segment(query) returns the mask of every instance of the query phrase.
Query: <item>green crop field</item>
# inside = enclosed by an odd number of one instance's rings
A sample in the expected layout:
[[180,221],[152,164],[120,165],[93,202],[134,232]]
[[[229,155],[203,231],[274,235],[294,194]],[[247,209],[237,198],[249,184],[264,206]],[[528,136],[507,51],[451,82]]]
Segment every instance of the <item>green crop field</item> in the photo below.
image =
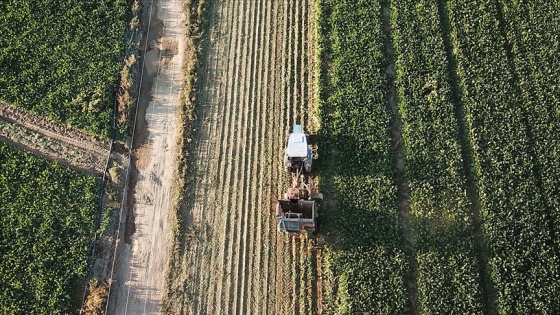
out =
[[336,314],[514,314],[558,314],[560,310],[560,182],[560,58],[560,16],[557,1],[422,0],[352,1],[319,0],[317,4],[321,74],[319,103],[320,133],[320,182],[326,198],[333,198],[325,209],[324,224],[328,251],[327,265],[331,281],[328,290],[329,312]]
[[326,296],[336,314],[361,314],[365,313],[394,314],[402,313],[408,308],[404,280],[407,267],[401,221],[397,212],[397,188],[394,184],[395,171],[392,166],[391,142],[388,131],[392,118],[386,104],[387,79],[382,69],[385,59],[382,49],[384,38],[381,27],[381,18],[378,1],[372,6],[366,1],[333,1],[319,1],[320,16],[319,25],[322,36],[319,46],[330,44],[330,64],[323,94],[328,95],[326,99],[320,100],[321,128],[319,135],[319,157],[326,157],[317,169],[328,170],[320,180],[327,196],[336,200],[335,209],[327,209],[321,219],[325,226],[324,230],[337,232],[333,236],[336,240],[329,253],[328,264],[332,278],[338,278],[338,286]]
[[91,1],[74,0],[66,1],[44,0],[31,0],[17,1],[0,1],[0,101],[28,110],[58,122],[71,125],[102,136],[107,136],[110,130],[113,104],[113,94],[116,90],[118,77],[122,67],[122,60],[126,43],[125,34],[127,26],[127,0]]
[[41,159],[0,143],[0,309],[1,314],[74,314],[80,306],[76,298],[81,298],[85,277],[89,270],[88,258],[94,227],[94,220],[97,207],[99,183],[96,178],[80,174],[64,166]]

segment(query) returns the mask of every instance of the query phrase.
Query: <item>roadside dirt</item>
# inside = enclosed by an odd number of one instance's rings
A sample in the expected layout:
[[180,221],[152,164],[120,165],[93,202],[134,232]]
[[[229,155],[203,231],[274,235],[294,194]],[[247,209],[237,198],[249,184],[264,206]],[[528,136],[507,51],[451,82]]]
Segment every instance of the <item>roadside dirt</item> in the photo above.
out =
[[171,242],[171,228],[169,218],[172,208],[172,195],[178,150],[176,145],[178,133],[179,96],[184,78],[182,68],[183,62],[185,18],[183,12],[183,3],[178,0],[161,0],[159,1],[143,1],[143,24],[145,28],[143,32],[147,37],[147,46],[141,55],[144,60],[144,65],[133,146],[133,153],[127,209],[121,223],[124,234],[119,242],[112,287],[107,306],[108,314],[159,314],[165,274]]
[[294,123],[303,123],[308,131],[312,124],[308,113],[313,106],[312,92],[313,56],[311,36],[313,32],[312,0],[268,1],[207,0],[202,45],[201,67],[198,74],[195,129],[189,155],[187,194],[180,215],[184,220],[181,228],[184,232],[178,243],[172,259],[164,311],[169,314],[321,314],[321,289],[317,287],[317,259],[321,259],[308,240],[277,233],[273,213],[275,203],[289,186],[291,179],[283,170],[282,159],[286,136]]
[[62,164],[86,173],[101,176],[108,156],[110,145],[108,141],[100,140],[79,130],[58,124],[41,117],[4,104],[0,103],[0,140],[45,158],[52,161],[56,161]]

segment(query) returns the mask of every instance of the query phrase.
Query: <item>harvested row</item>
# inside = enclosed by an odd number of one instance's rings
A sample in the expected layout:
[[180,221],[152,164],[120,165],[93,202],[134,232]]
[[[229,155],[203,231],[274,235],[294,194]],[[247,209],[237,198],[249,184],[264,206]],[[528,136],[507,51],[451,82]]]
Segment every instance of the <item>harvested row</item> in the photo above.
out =
[[29,113],[17,108],[0,103],[0,139],[22,149],[43,157],[69,166],[80,171],[98,176],[103,173],[109,149],[109,143],[73,128],[49,121],[45,118]]
[[205,1],[206,28],[202,41],[202,53],[197,85],[198,95],[195,105],[197,119],[190,149],[185,203],[179,214],[182,221],[169,277],[165,311],[192,314],[306,314],[317,308],[307,284],[313,273],[306,240],[277,234],[272,212],[275,201],[291,183],[283,169],[282,160],[286,134],[293,123],[309,124],[301,109],[308,106],[300,95],[309,95],[308,63],[307,52],[309,10],[307,1],[231,1]]
[[472,214],[466,188],[467,184],[461,151],[461,143],[450,81],[448,77],[449,68],[436,3],[431,1],[392,0],[392,31],[396,60],[396,80],[397,100],[403,127],[403,136],[405,152],[406,178],[410,188],[409,205],[413,235],[413,242],[418,263],[417,280],[419,313],[433,314],[446,309],[462,314],[480,314],[483,308],[481,283],[475,249]]
[[495,29],[499,22],[500,9],[495,1],[484,0],[472,1],[455,0],[447,2],[445,10],[449,17],[452,43],[457,55],[457,73],[460,80],[461,101],[464,105],[474,160],[474,169],[480,190],[482,227],[487,240],[489,268],[495,291],[495,300],[498,313],[540,313],[553,314],[558,312],[560,308],[557,297],[560,293],[560,285],[558,279],[559,259],[554,248],[556,242],[553,231],[543,226],[550,214],[545,193],[539,186],[539,176],[533,155],[535,143],[531,138],[529,126],[523,124],[526,104],[519,94],[517,77],[510,63],[507,40]]

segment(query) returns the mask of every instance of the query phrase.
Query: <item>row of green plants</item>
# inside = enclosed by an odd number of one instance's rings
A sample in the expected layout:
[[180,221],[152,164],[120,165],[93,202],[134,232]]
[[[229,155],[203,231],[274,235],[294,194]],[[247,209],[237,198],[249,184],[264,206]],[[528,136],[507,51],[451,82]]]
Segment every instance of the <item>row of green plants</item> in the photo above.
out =
[[[537,162],[554,160],[547,149],[537,148],[547,141],[532,139],[531,132],[534,128],[546,134],[554,131],[531,124],[539,124],[532,117],[539,117],[530,113],[542,104],[529,103],[519,91],[520,81],[525,80],[525,76],[519,77],[511,65],[510,48],[507,37],[500,32],[502,11],[496,0],[454,0],[446,2],[451,28],[451,36],[457,59],[457,73],[460,80],[461,99],[470,131],[470,140],[473,151],[474,169],[480,190],[482,228],[487,241],[489,269],[494,289],[495,306],[499,314],[557,314],[560,309],[559,259],[556,248],[558,242],[548,224],[555,208],[547,206],[547,190],[541,188]],[[544,78],[535,89],[541,89],[550,81]],[[542,47],[550,47],[550,43],[534,42]],[[541,71],[549,72],[548,65],[541,64]],[[553,31],[544,19],[540,25]],[[525,20],[518,20],[517,25],[530,23]],[[547,139],[558,139],[553,133]],[[557,161],[548,165],[556,165]]]
[[316,0],[318,34],[319,66],[327,66],[317,82],[319,89],[318,106],[320,119],[318,163],[320,187],[330,201],[321,209],[321,233],[329,240],[326,255],[326,273],[333,285],[328,288],[324,300],[329,301],[329,312],[336,314],[400,314],[408,312],[408,300],[405,280],[408,266],[402,228],[402,223],[397,211],[397,189],[393,164],[390,130],[393,116],[387,106],[386,94],[388,83],[383,69],[387,61],[383,52],[385,38],[382,29],[380,3],[362,0]]
[[529,2],[517,1],[499,2],[502,11],[504,32],[511,47],[511,57],[518,80],[518,86],[523,100],[526,119],[528,125],[536,161],[536,170],[541,178],[541,192],[545,197],[547,209],[551,212],[547,223],[555,232],[555,247],[560,248],[560,197],[560,80],[558,74],[560,70],[560,60],[558,56],[560,49],[559,31],[560,27],[560,16],[557,11],[559,4],[549,1],[538,0]]
[[127,14],[127,0],[90,1],[74,0],[65,1],[49,0],[27,0],[23,1],[0,1],[0,70],[0,101],[18,107],[28,110],[57,122],[68,124],[105,137],[110,135],[114,93],[116,89],[126,46]]
[[414,248],[417,261],[417,288],[418,312],[422,314],[438,314],[446,309],[458,314],[481,314],[483,310],[482,288],[478,261],[476,256],[472,212],[469,207],[466,177],[461,154],[461,142],[449,74],[449,68],[437,3],[429,0],[392,0],[391,5],[391,22],[395,62],[397,100],[402,126],[402,137],[404,142],[405,176],[410,192],[408,203]]
[[94,221],[97,207],[99,183],[96,178],[84,175],[59,164],[50,162],[0,143],[0,204],[2,209],[0,219],[0,314],[67,314],[76,313],[79,308],[85,279],[90,267],[88,256],[94,229]]

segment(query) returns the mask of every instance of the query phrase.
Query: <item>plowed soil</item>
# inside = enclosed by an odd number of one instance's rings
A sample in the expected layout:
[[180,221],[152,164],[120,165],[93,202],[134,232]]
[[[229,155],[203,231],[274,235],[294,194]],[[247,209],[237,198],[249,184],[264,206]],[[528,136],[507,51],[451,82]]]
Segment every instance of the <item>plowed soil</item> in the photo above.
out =
[[286,137],[294,123],[303,124],[308,131],[313,124],[310,112],[313,107],[312,75],[313,71],[313,22],[312,1],[304,0],[268,1],[208,0],[202,44],[201,69],[199,73],[195,129],[191,151],[186,202],[180,215],[184,220],[182,237],[178,242],[171,265],[165,310],[172,314],[321,314],[321,285],[317,278],[317,255],[310,241],[305,238],[294,238],[276,231],[273,210],[276,201],[290,185],[291,178],[283,169],[282,161]]

